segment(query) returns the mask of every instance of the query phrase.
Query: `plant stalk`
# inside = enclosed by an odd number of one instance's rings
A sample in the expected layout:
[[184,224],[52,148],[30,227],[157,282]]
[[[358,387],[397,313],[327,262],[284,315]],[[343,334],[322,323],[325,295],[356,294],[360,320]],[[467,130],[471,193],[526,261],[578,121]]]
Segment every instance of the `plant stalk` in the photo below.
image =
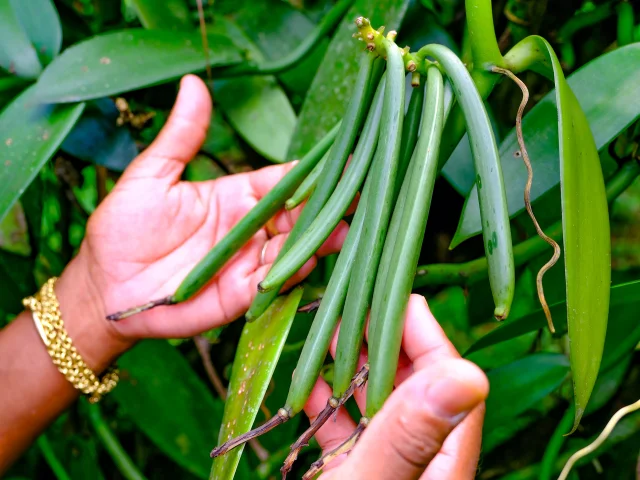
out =
[[[458,264],[435,264],[419,266],[415,278],[413,288],[444,285],[467,285],[486,278],[488,274],[488,267],[486,257],[481,257],[470,261]],[[640,164],[634,159],[622,165],[606,184],[607,199],[610,203],[626,190],[640,174]],[[518,268],[545,251],[548,245],[541,237],[533,237],[513,246],[514,262]],[[547,229],[547,235],[558,242],[562,237],[562,224],[559,220]]]

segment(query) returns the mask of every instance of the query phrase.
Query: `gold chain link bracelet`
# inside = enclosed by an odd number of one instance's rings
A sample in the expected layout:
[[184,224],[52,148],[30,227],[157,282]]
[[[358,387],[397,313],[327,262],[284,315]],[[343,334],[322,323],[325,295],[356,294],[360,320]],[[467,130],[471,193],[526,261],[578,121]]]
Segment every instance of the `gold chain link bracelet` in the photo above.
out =
[[58,369],[73,386],[88,396],[91,403],[97,403],[101,397],[112,390],[117,384],[120,375],[116,368],[110,367],[100,380],[84,361],[72,342],[65,329],[54,287],[57,278],[53,277],[44,284],[37,295],[23,299],[23,305],[31,310],[34,322],[52,360]]

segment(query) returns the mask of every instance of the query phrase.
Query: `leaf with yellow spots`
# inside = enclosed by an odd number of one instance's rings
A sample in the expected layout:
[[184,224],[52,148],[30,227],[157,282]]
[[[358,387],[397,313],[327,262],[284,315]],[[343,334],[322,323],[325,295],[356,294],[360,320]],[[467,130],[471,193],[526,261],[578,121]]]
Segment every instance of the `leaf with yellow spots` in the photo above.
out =
[[[255,321],[245,325],[237,349],[232,371],[219,439],[220,443],[247,432],[251,429],[263,400],[286,340],[304,290],[299,286],[288,295],[278,297],[264,314]],[[241,446],[214,460],[209,479],[222,479],[229,480],[233,478],[243,450]]]

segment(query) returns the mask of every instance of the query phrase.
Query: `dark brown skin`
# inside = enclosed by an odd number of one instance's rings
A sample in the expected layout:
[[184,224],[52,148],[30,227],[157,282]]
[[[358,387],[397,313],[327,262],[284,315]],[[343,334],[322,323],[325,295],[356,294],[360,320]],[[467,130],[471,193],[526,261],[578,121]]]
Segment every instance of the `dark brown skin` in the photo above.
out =
[[[106,314],[171,294],[197,261],[292,167],[281,165],[201,183],[180,182],[180,176],[187,162],[196,154],[202,144],[211,115],[211,101],[205,85],[195,76],[184,77],[176,105],[164,129],[151,146],[134,161],[88,222],[86,237],[77,257],[67,266],[55,287],[66,329],[86,363],[98,374],[141,338],[186,338],[237,319],[246,311],[300,210],[279,213],[269,225],[256,234],[198,296],[183,304],[160,308],[117,322],[106,321]],[[414,296],[410,302],[405,332],[404,352],[398,370],[398,387],[383,410],[372,421],[346,462],[333,462],[326,478],[374,478],[392,478],[402,480],[413,478],[473,479],[478,457],[482,419],[482,405],[488,389],[486,378],[477,367],[460,359],[420,297]],[[22,312],[0,335],[0,476],[58,415],[78,399],[78,393],[55,368],[36,330],[30,312]],[[349,435],[356,426],[341,408],[336,423],[330,422],[316,435],[323,448],[330,450]],[[306,412],[312,419],[325,405],[331,390],[319,381],[308,404]],[[338,251],[348,228],[343,221],[317,253],[317,257]],[[298,283],[311,271],[318,259],[314,256],[288,284]],[[357,390],[354,397],[363,406],[363,392]],[[412,420],[408,423],[402,412],[411,412]],[[380,477],[378,473],[387,471],[392,476]],[[464,421],[461,414],[472,411]]]

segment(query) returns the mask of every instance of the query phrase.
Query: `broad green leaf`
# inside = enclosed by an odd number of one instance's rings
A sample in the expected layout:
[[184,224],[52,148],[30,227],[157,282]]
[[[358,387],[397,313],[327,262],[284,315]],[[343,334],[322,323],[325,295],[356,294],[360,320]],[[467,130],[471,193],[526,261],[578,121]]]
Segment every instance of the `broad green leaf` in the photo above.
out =
[[594,387],[592,396],[588,405],[585,411],[585,416],[593,413],[606,405],[611,400],[618,390],[624,380],[632,358],[632,352],[628,351],[626,356],[619,362],[606,371],[601,371]]
[[548,63],[552,64],[555,78],[560,142],[560,167],[564,256],[565,264],[568,335],[570,343],[570,356],[576,411],[574,430],[578,425],[587,405],[598,374],[606,335],[610,295],[609,290],[611,275],[610,258],[610,231],[607,200],[603,175],[595,142],[587,119],[575,95],[566,81],[560,63],[548,42],[540,37],[533,37],[536,44],[544,54]]
[[[567,80],[586,116],[597,148],[602,149],[640,116],[640,42],[613,51],[597,58],[570,76]],[[534,173],[531,197],[533,201],[550,191],[556,190],[560,182],[559,143],[556,100],[556,92],[552,91],[523,118],[523,132]],[[515,130],[511,130],[500,146],[501,163],[506,183],[507,200],[511,219],[524,210],[523,192],[527,176],[526,170],[520,158],[514,158],[514,152],[519,151]],[[453,245],[457,244],[481,232],[480,215],[476,186],[467,197]]]
[[487,372],[490,386],[490,392],[486,402],[486,412],[484,424],[484,430],[489,431],[498,426],[510,421],[538,403],[542,399],[559,387],[569,373],[569,361],[563,354],[539,353],[521,359],[505,366]]
[[[296,124],[296,116],[287,96],[273,76],[248,76],[215,81],[215,97],[221,109],[231,125],[245,141],[259,153],[270,160],[281,163],[287,160],[286,155]],[[217,25],[222,28],[227,35],[248,51],[251,58],[257,61],[264,61],[264,56],[239,27],[225,18],[217,18]]]
[[218,399],[214,399],[209,389],[195,373],[181,354],[165,340],[143,340],[119,360],[121,378],[118,386],[111,394],[130,420],[136,424],[163,453],[187,470],[200,478],[207,478],[210,462],[208,453],[215,444],[222,417],[222,402]]
[[42,105],[34,97],[36,86],[32,86],[25,91],[0,113],[0,222],[15,202],[29,185],[45,162],[52,156],[80,116],[84,108],[84,103],[65,105]]
[[[245,325],[237,349],[230,380],[223,418],[218,440],[221,443],[250,430],[268,387],[277,364],[301,298],[303,289],[299,286],[287,296],[280,296],[274,302],[258,319]],[[213,480],[222,479],[232,479],[243,451],[243,447],[239,447],[214,460],[209,478]]]
[[186,0],[165,0],[161,2],[154,0],[131,0],[137,16],[143,26],[147,29],[189,31],[195,30],[190,19],[190,12]]
[[176,79],[187,73],[203,71],[208,61],[212,66],[229,65],[240,61],[241,57],[231,40],[221,35],[210,35],[208,56],[204,50],[199,34],[156,30],[131,29],[99,35],[68,48],[47,67],[36,84],[36,94],[39,101],[55,103],[79,101],[113,95],[128,91],[159,84]]
[[[605,342],[602,368],[605,369],[617,362],[640,342],[640,325],[637,321],[637,312],[640,307],[640,280],[613,286],[610,290],[609,323]],[[467,356],[477,351],[540,329],[546,327],[546,320],[542,310],[538,310],[530,314],[504,322],[473,344],[465,354]],[[567,330],[567,311],[565,301],[550,306],[557,334],[564,334]]]
[[286,153],[296,126],[296,116],[286,95],[275,79],[261,76],[243,77],[216,82],[216,99],[229,122],[243,139],[260,154],[272,161],[280,163],[287,161]]
[[67,136],[61,146],[62,150],[84,161],[104,166],[113,171],[122,172],[138,154],[138,149],[130,132],[126,126],[117,126],[117,120],[119,113],[113,101],[107,98],[102,98],[88,103],[84,113],[75,126]]
[[350,37],[356,30],[353,22],[358,15],[366,15],[376,27],[382,25],[388,30],[397,29],[403,20],[409,1],[405,0],[356,0],[354,6],[349,10],[341,24],[337,29],[305,99],[289,151],[287,158],[299,158],[313,147],[342,117],[352,91],[360,57],[364,54],[362,44]]
[[[254,61],[267,60],[278,60],[296,48],[312,31],[315,26],[306,14],[280,0],[265,0],[258,2],[252,0],[234,1],[216,3],[217,8],[224,10],[228,6],[233,10],[229,16],[242,30],[244,35],[258,48],[259,57],[254,50],[249,50],[249,58]],[[322,39],[312,51],[288,70],[278,74],[278,78],[289,92],[293,92],[300,99],[297,103],[301,103],[302,98],[306,93],[320,64],[329,43],[327,39]],[[232,35],[233,40],[238,44],[236,35]]]
[[50,62],[60,51],[62,40],[62,29],[59,16],[52,0],[9,0],[16,15],[26,34],[36,50],[40,58],[43,59],[45,64]]
[[43,71],[35,49],[31,43],[14,10],[10,1],[5,0],[0,2],[0,46],[0,66],[9,72],[23,78],[34,79]]

